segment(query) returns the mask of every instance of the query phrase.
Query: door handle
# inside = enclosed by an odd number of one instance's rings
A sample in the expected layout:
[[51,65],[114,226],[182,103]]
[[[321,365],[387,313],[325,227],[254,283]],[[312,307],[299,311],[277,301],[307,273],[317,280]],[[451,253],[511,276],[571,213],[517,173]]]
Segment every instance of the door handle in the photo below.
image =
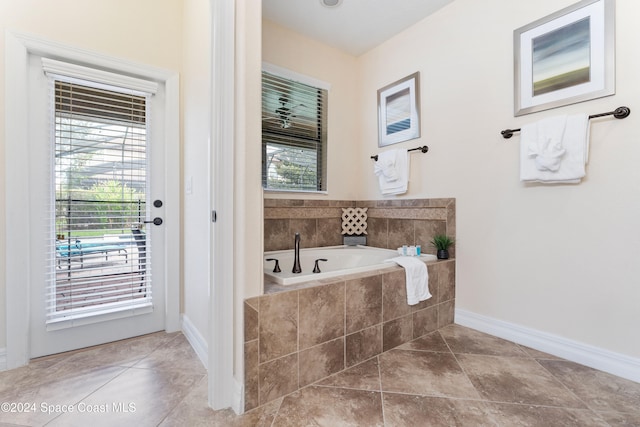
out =
[[158,217],[156,217],[152,220],[148,221],[144,221],[145,224],[150,223],[152,223],[157,226],[161,225],[163,222],[162,218]]

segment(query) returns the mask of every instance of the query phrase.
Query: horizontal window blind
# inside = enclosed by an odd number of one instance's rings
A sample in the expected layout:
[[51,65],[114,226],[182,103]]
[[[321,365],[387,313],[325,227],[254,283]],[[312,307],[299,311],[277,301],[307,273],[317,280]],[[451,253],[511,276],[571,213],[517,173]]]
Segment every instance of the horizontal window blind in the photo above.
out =
[[275,190],[326,191],[326,164],[327,90],[295,81],[264,71],[262,75],[262,149],[263,165],[262,176],[264,188]]
[[121,91],[84,81],[50,76],[52,146],[52,208],[47,220],[51,230],[49,241],[51,266],[47,289],[47,323],[51,323],[149,307],[152,301],[151,273],[149,259],[151,255],[149,238],[140,227],[146,217],[148,187],[147,183],[148,96],[125,89]]

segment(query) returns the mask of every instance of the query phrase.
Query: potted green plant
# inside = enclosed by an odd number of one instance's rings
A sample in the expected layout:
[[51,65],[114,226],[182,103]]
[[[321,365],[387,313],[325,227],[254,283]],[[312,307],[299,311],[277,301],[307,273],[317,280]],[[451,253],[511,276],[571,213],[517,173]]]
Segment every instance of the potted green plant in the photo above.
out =
[[449,257],[448,248],[454,244],[454,239],[444,234],[434,235],[430,243],[437,249],[437,259],[448,259]]

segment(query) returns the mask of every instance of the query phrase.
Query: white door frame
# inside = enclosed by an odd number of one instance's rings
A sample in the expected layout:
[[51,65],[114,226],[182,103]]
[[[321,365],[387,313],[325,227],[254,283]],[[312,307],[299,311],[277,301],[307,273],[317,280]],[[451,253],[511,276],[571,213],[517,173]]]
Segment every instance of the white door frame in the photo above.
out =
[[29,358],[29,308],[30,260],[25,254],[30,253],[28,239],[24,237],[29,229],[29,204],[25,196],[29,189],[29,171],[28,70],[28,55],[40,55],[106,69],[113,69],[156,81],[165,85],[166,92],[165,159],[175,159],[175,164],[168,163],[164,179],[166,188],[164,221],[167,226],[165,252],[157,257],[163,258],[166,278],[165,330],[169,332],[180,331],[179,294],[180,267],[179,245],[180,204],[179,155],[179,78],[176,72],[137,64],[56,43],[28,35],[6,31],[5,38],[5,134],[6,214],[5,234],[8,247],[6,254],[6,348],[7,370],[28,364]]
[[[211,283],[209,287],[208,386],[209,405],[214,409],[232,407],[237,414],[243,412],[243,386],[234,379],[234,311],[236,307],[234,299],[235,288],[234,267],[234,173],[235,77],[235,0],[211,0],[211,56],[212,60],[211,73],[211,110],[210,169],[212,210],[217,213],[217,222],[211,227],[210,270]],[[243,372],[243,367],[236,367],[236,372]]]

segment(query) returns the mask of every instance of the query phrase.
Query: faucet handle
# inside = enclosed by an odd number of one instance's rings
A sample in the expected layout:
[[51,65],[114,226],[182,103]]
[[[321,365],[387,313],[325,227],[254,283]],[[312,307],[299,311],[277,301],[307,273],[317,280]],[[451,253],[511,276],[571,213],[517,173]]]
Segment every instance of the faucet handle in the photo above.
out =
[[275,265],[273,271],[275,273],[280,273],[281,271],[280,267],[279,266],[279,260],[274,258],[269,258],[265,260],[268,261],[275,261]]
[[313,273],[319,273],[321,272],[318,264],[319,261],[323,261],[325,262],[329,260],[327,259],[322,258],[320,259],[316,259],[315,261],[314,270],[313,268]]

